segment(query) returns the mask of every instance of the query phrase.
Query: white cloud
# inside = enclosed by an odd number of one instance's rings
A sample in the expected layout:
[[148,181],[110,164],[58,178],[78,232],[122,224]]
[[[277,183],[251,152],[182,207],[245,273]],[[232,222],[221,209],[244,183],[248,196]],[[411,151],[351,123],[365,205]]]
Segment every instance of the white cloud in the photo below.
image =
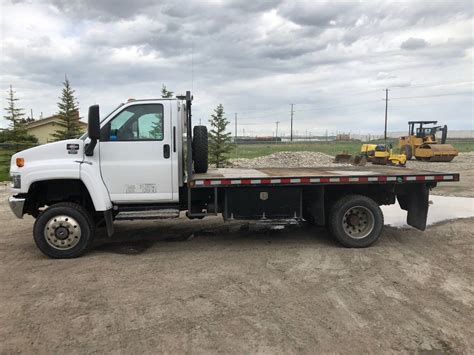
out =
[[[472,117],[473,10],[470,1],[404,2],[328,2],[277,0],[258,2],[242,0],[222,0],[213,2],[191,1],[185,4],[168,1],[136,0],[133,5],[126,0],[38,1],[2,1],[2,55],[0,59],[1,88],[4,92],[11,83],[20,96],[22,107],[46,114],[54,113],[64,74],[68,74],[79,99],[82,113],[90,104],[100,103],[104,113],[129,97],[157,97],[162,83],[180,94],[194,86],[195,96],[195,117],[206,121],[215,106],[222,102],[230,117],[237,111],[243,128],[255,134],[270,134],[276,120],[281,121],[281,133],[289,130],[289,103],[295,103],[295,126],[301,133],[307,129],[320,134],[326,130],[381,131],[383,124],[383,88],[390,87],[393,98],[423,96],[415,99],[395,99],[390,102],[390,130],[403,130],[408,119],[436,118],[451,125],[451,129],[471,127]],[[435,96],[451,92],[460,94],[449,96]]]

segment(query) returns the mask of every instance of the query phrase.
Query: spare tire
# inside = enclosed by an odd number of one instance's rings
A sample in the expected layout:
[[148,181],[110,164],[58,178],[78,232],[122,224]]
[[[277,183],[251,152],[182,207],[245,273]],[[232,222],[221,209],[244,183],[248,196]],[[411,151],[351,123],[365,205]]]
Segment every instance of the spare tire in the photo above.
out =
[[203,173],[207,172],[208,168],[208,137],[207,126],[194,126],[193,130],[193,134],[192,151],[193,155],[194,169],[195,173]]

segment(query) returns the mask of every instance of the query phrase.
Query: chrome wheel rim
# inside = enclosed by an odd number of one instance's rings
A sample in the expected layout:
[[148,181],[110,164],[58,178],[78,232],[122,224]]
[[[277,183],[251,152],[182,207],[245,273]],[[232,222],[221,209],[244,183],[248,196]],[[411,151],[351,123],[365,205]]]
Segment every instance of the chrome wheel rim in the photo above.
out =
[[375,218],[372,212],[367,207],[361,206],[355,206],[346,211],[343,217],[343,227],[345,234],[354,239],[362,239],[366,237],[373,231],[375,223]]
[[44,230],[44,234],[46,242],[52,247],[59,250],[66,250],[70,249],[74,247],[79,243],[81,236],[81,229],[79,223],[73,218],[69,216],[64,215],[60,215],[52,218],[46,223]]

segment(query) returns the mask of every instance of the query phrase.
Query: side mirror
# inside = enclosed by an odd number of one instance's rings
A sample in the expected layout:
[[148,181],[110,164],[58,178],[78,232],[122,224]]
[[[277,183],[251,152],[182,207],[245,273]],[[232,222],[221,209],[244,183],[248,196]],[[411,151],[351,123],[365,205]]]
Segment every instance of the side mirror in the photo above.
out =
[[88,135],[91,140],[98,139],[100,138],[100,122],[99,105],[93,105],[89,107],[88,120]]
[[99,105],[93,105],[89,107],[88,120],[88,137],[90,138],[90,142],[85,147],[85,156],[93,156],[93,152],[96,145],[99,138],[100,140],[100,122]]

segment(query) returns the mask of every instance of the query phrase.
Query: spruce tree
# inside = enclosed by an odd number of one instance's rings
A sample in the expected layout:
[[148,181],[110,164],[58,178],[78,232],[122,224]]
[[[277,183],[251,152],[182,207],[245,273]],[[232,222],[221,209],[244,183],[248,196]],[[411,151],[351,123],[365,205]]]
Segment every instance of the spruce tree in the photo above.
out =
[[162,85],[161,93],[161,97],[164,98],[172,98],[174,94],[174,92],[168,90],[165,84]]
[[19,99],[15,97],[16,91],[13,90],[12,85],[10,85],[7,95],[7,107],[4,108],[7,114],[3,117],[9,122],[9,127],[13,132],[24,129],[24,125],[22,124],[22,120],[25,115],[22,108],[17,107],[16,103]]
[[219,104],[215,110],[209,121],[212,128],[209,133],[209,159],[210,163],[216,164],[216,167],[223,167],[228,159],[228,154],[232,151],[233,147],[231,144],[231,132],[225,132],[228,125],[230,123],[225,116],[223,105]]
[[37,141],[36,137],[28,134],[25,127],[24,110],[17,105],[18,98],[14,96],[17,93],[13,89],[11,84],[7,93],[7,107],[4,108],[6,114],[4,117],[9,124],[8,130],[3,134],[1,139],[2,141],[25,142],[31,142],[36,143]]
[[69,80],[66,75],[63,85],[62,93],[59,98],[61,102],[58,102],[58,111],[56,115],[60,120],[58,123],[61,128],[51,135],[57,140],[76,138],[83,133],[79,121],[79,112],[78,103],[74,95],[75,91],[71,87]]

